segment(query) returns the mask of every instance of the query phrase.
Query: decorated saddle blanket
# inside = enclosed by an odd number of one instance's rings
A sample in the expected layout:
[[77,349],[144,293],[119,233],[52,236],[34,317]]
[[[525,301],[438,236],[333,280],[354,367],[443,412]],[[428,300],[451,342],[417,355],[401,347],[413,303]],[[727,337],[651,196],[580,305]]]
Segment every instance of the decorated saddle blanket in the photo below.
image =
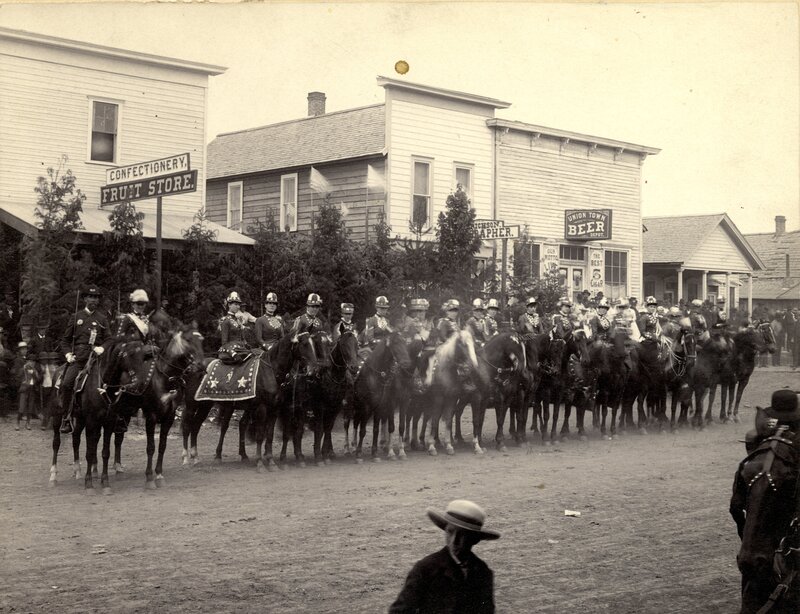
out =
[[256,396],[256,383],[260,366],[260,355],[254,355],[243,362],[238,364],[225,364],[219,359],[213,360],[208,366],[200,386],[195,394],[195,401],[237,401],[251,399]]

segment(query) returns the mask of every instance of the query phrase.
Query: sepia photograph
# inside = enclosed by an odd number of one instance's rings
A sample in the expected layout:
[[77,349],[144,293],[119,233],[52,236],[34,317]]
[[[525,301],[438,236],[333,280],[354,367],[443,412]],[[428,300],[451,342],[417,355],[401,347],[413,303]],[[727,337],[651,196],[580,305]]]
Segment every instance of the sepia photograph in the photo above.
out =
[[0,558],[0,612],[272,612],[284,614],[683,613],[798,614],[800,607],[800,10],[798,2],[302,2],[62,2],[0,0]]

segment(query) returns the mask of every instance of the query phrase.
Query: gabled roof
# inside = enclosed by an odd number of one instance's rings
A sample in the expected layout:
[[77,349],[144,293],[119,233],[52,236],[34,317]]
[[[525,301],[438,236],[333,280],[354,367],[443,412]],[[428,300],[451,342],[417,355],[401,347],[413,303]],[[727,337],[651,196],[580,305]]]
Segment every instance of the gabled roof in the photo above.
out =
[[726,213],[709,215],[652,217],[643,218],[642,222],[646,229],[643,235],[643,264],[681,264],[688,261],[709,234],[722,224],[734,243],[755,270],[763,269],[765,265]]
[[385,145],[385,104],[379,104],[335,112],[219,135],[209,144],[207,176],[210,179],[242,175],[383,154]]
[[788,253],[790,260],[790,276],[795,277],[800,277],[800,230],[789,232],[785,232],[778,235],[774,233],[761,233],[744,235],[747,240],[765,263],[765,271],[759,274],[759,278],[779,278],[783,279],[786,275],[786,257]]
[[797,300],[800,296],[800,277],[796,277],[791,279],[753,279],[753,299],[770,300]]

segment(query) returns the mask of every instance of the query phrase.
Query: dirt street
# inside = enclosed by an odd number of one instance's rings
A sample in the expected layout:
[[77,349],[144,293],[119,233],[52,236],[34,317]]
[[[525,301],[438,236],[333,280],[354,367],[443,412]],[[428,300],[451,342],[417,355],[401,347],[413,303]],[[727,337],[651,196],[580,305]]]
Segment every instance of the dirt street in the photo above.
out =
[[[112,476],[113,496],[88,496],[81,481],[71,479],[71,451],[62,447],[58,487],[49,489],[50,435],[37,430],[15,432],[11,421],[0,424],[0,527],[0,612],[368,612],[386,611],[413,562],[443,545],[444,535],[425,516],[426,506],[442,508],[453,498],[471,498],[488,510],[487,525],[502,532],[501,540],[479,544],[475,550],[495,571],[498,612],[611,612],[615,613],[734,612],[738,606],[739,576],[734,561],[739,542],[728,509],[733,472],[744,454],[743,435],[752,425],[755,405],[768,405],[771,391],[784,385],[800,389],[800,373],[778,368],[757,369],[745,394],[742,423],[672,434],[628,435],[606,442],[593,433],[588,443],[574,440],[549,449],[536,445],[475,457],[468,448],[451,457],[412,453],[407,461],[356,464],[343,456],[333,465],[258,474],[253,466],[237,462],[235,432],[230,431],[223,463],[211,463],[218,430],[212,425],[200,432],[201,465],[181,467],[179,438],[170,439],[165,466],[166,487],[152,492],[144,489],[145,442],[141,428],[132,428],[122,452],[128,473]],[[484,432],[494,437],[494,422],[491,418]],[[565,517],[564,510],[580,511],[580,517]],[[338,429],[337,452],[344,446]]]

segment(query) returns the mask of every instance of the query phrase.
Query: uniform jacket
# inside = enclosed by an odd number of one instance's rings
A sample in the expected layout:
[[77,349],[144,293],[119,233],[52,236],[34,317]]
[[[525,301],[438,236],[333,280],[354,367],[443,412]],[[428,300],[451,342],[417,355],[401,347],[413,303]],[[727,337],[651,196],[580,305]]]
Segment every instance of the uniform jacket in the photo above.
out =
[[643,337],[650,339],[654,339],[661,335],[661,328],[657,314],[652,314],[648,313],[642,314],[637,323],[638,326]]
[[404,336],[410,341],[417,339],[422,340],[424,348],[434,348],[439,334],[432,333],[433,329],[432,320],[426,319],[419,320],[410,316],[406,316],[404,321],[403,332]]
[[295,335],[305,332],[314,333],[320,331],[328,331],[327,326],[323,320],[318,316],[310,317],[308,313],[304,313],[295,320],[292,327],[292,333]]
[[362,334],[364,343],[373,346],[382,339],[388,336],[393,330],[387,318],[375,314],[366,319],[364,330]]
[[555,338],[566,339],[573,332],[574,327],[568,316],[563,315],[560,312],[553,315],[554,332],[553,334]]
[[279,340],[286,332],[286,328],[283,319],[278,315],[263,315],[256,320],[254,333],[256,342],[259,347],[266,349]]
[[138,340],[144,342],[152,340],[151,327],[149,321],[149,317],[145,314],[139,315],[132,312],[130,313],[121,315],[117,318],[116,329],[114,337],[119,340]]
[[465,329],[469,330],[475,341],[481,344],[485,343],[490,337],[485,317],[483,318],[479,318],[472,314],[467,320],[465,324]]
[[466,562],[466,577],[446,547],[418,561],[411,570],[399,595],[389,609],[389,614],[489,614],[495,612],[493,596],[493,573],[483,561],[471,552]]
[[221,345],[225,346],[228,342],[237,341],[244,344],[247,342],[245,330],[245,326],[233,313],[228,313],[220,319],[218,327],[221,335]]
[[350,331],[356,333],[355,325],[351,320],[349,323],[341,320],[334,326],[332,333],[332,339],[335,344],[341,335],[345,332]]
[[540,317],[536,314],[531,315],[524,313],[518,317],[516,329],[518,333],[522,335],[531,334],[540,334],[544,333],[544,327]]
[[487,340],[499,333],[499,325],[498,320],[488,314],[485,319],[488,333]]
[[602,316],[598,314],[589,321],[593,339],[605,341],[609,341],[612,327],[611,319],[606,316],[608,315]]
[[88,360],[92,346],[99,346],[110,337],[110,327],[106,316],[98,310],[91,312],[84,308],[78,312],[72,317],[61,341],[61,349],[64,354],[74,352],[77,363],[84,363]]

